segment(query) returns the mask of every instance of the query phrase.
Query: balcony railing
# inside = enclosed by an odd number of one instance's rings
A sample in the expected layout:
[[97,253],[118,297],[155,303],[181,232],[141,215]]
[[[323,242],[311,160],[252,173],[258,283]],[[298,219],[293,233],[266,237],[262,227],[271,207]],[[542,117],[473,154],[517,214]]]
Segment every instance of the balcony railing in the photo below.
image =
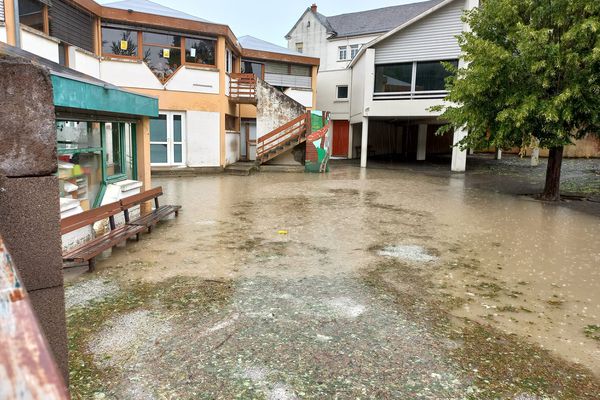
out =
[[256,104],[256,76],[252,74],[231,73],[230,76],[230,81],[229,96],[231,100],[237,103]]
[[374,93],[373,98],[375,100],[406,100],[429,99],[442,99],[446,97],[448,93],[446,90],[437,90],[435,91],[426,91],[404,92],[384,92]]

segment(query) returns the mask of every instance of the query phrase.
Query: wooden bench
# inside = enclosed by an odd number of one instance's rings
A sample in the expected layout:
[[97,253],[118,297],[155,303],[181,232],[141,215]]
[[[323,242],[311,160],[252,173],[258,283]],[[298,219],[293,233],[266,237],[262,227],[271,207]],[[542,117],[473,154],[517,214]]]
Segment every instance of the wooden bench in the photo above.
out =
[[108,218],[109,220],[110,231],[106,234],[99,236],[84,244],[74,249],[68,250],[63,253],[63,262],[77,262],[79,263],[88,262],[90,272],[94,270],[95,264],[95,257],[134,236],[139,240],[139,234],[145,230],[144,226],[126,225],[116,227],[114,216],[123,211],[119,202],[116,202],[72,216],[61,220],[61,234],[63,235],[84,227],[92,225]]
[[[124,212],[125,220],[128,225],[142,227],[142,229],[148,229],[149,234],[155,225],[163,219],[174,213],[177,218],[181,206],[165,205],[160,207],[158,198],[163,194],[162,186],[126,198],[120,201],[121,208]],[[129,210],[134,207],[153,200],[154,202],[155,209],[147,214],[142,214],[137,218],[131,221]]]

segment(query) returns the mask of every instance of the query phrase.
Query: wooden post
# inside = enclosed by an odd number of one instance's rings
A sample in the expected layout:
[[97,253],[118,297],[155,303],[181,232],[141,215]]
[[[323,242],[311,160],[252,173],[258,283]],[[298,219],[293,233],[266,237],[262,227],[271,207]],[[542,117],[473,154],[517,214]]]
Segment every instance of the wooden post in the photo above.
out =
[[[138,180],[143,183],[142,190],[148,190],[152,188],[151,177],[150,139],[150,122],[149,117],[144,117],[138,121],[136,128],[137,164]],[[141,212],[144,213],[150,212],[152,207],[149,203],[141,204]]]

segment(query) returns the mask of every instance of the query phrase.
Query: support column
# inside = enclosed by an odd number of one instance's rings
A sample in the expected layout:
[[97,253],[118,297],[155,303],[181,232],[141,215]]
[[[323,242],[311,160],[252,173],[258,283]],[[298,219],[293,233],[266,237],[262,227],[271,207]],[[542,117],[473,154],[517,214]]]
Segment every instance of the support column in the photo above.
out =
[[428,124],[419,124],[418,131],[418,136],[417,157],[417,161],[426,161],[427,138]]
[[362,122],[362,126],[361,149],[361,168],[367,168],[368,148],[368,139],[369,121],[369,117],[363,117]]
[[[151,168],[150,145],[150,121],[149,117],[141,118],[136,125],[136,144],[137,166],[137,180],[141,181],[143,184],[142,190],[149,190],[152,188],[151,179]],[[151,201],[146,203],[142,204],[142,210],[141,211],[146,213],[152,211],[152,205]]]
[[501,160],[502,158],[502,150],[498,148],[497,147],[495,154],[495,160]]
[[467,136],[467,132],[465,128],[460,128],[455,131],[453,141],[452,160],[451,171],[456,172],[462,172],[466,171],[466,165],[467,151],[466,149],[462,150],[460,148],[457,144],[464,138]]
[[348,159],[352,159],[353,157],[353,142],[354,132],[354,128],[352,123],[349,123],[349,129],[348,136],[349,134],[348,147]]

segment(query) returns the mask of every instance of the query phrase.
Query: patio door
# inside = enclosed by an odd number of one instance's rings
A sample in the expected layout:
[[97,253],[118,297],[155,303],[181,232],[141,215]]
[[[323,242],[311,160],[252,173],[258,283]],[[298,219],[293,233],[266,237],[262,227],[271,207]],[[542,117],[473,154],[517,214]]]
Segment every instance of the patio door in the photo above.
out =
[[150,128],[151,164],[155,166],[176,166],[185,164],[185,117],[184,113],[176,112],[160,112],[159,116],[150,120]]

